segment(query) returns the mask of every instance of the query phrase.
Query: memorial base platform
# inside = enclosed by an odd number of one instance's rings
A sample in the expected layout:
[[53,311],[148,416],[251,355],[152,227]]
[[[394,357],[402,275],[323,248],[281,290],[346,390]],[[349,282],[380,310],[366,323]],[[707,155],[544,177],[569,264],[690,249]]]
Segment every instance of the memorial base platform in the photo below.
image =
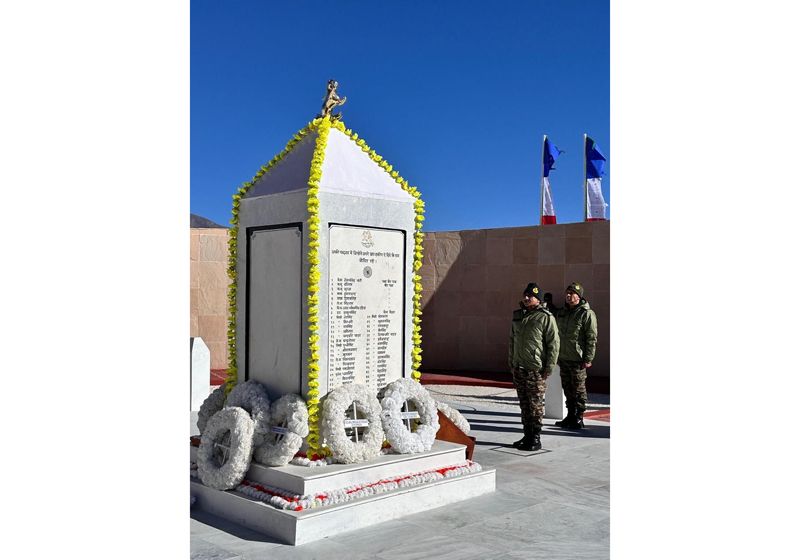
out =
[[[495,491],[495,469],[489,469],[392,490],[342,503],[296,511],[280,509],[234,490],[220,491],[204,486],[198,478],[191,478],[191,493],[196,499],[194,506],[292,545],[298,545],[479,496]],[[465,445],[436,440],[430,452],[406,455],[388,454],[368,462],[349,465],[336,464],[318,467],[307,467],[291,465],[283,467],[268,467],[253,464],[244,479],[267,486],[276,487],[297,494],[316,494],[353,486],[372,484],[380,480],[449,467],[464,462]],[[192,462],[196,460],[196,447],[191,447]]]

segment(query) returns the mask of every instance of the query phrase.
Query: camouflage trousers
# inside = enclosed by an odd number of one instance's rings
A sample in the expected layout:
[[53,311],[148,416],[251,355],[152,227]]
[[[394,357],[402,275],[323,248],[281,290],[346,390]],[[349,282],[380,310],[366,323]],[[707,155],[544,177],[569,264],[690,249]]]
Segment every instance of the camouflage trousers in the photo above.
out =
[[587,374],[586,369],[581,367],[583,363],[562,360],[560,363],[560,373],[562,386],[566,399],[568,409],[575,407],[577,411],[585,411],[587,399],[586,384],[586,380]]
[[525,370],[516,369],[513,374],[513,380],[516,388],[520,403],[522,423],[524,427],[537,431],[541,429],[544,410],[546,385],[541,373]]

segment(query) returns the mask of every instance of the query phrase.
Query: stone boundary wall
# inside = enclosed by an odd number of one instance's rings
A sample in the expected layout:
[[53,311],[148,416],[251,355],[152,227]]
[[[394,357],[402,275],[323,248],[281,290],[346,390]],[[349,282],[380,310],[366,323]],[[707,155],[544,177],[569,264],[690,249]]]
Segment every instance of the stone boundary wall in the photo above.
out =
[[[597,315],[599,335],[597,353],[593,366],[589,371],[590,378],[609,378],[610,250],[610,221],[556,225],[425,233],[423,265],[419,272],[423,283],[422,302],[422,370],[467,371],[507,371],[508,336],[512,311],[517,308],[523,288],[530,282],[536,281],[545,292],[552,292],[556,306],[563,307],[563,292],[573,280],[584,284],[586,298]],[[190,234],[190,336],[202,337],[211,352],[211,369],[227,368],[227,288],[230,281],[227,274],[228,229],[191,229]]]
[[201,337],[209,349],[212,369],[227,368],[228,354],[227,339],[228,293],[229,278],[227,273],[229,232],[227,228],[190,228],[190,337]]
[[584,284],[586,297],[598,320],[598,348],[589,376],[607,388],[609,379],[610,249],[610,221],[539,226],[425,233],[423,265],[419,273],[422,278],[422,370],[507,371],[509,333],[512,312],[517,309],[524,287],[530,282],[536,282],[544,292],[552,292],[555,306],[563,307],[565,287],[574,282]]

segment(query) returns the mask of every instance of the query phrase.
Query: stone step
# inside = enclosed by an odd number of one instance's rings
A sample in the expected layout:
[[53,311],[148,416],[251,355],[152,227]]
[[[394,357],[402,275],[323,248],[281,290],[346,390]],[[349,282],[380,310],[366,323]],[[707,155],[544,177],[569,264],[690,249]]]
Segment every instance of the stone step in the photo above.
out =
[[[316,467],[289,465],[282,467],[270,467],[253,463],[245,476],[246,480],[278,488],[301,495],[318,493],[412,473],[442,468],[465,461],[465,446],[445,441],[435,440],[430,452],[415,454],[386,454],[367,462],[346,465],[338,464]],[[191,462],[196,462],[197,448],[191,446]]]
[[[330,536],[399,518],[493,492],[495,488],[495,469],[491,469],[394,490],[335,505],[296,511],[282,510],[235,491],[219,491],[206,487],[196,478],[191,478],[191,494],[196,498],[195,507],[293,545],[300,545]],[[379,466],[360,473],[365,480],[377,480],[384,477],[378,474]],[[461,456],[457,462],[464,461]]]

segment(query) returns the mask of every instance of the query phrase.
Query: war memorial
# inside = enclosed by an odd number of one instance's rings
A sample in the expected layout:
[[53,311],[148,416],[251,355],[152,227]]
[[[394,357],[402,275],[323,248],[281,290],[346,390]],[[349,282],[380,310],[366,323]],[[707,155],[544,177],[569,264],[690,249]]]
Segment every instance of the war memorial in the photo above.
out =
[[421,357],[420,317],[423,203],[420,193],[331,111],[344,102],[331,79],[321,113],[290,140],[287,146],[234,195],[229,271],[231,277],[228,339],[230,359],[227,382],[204,400],[196,423],[201,434],[190,441],[192,506],[290,544],[297,545],[494,492],[496,472],[471,460],[473,444],[460,413],[435,400],[419,382]]

